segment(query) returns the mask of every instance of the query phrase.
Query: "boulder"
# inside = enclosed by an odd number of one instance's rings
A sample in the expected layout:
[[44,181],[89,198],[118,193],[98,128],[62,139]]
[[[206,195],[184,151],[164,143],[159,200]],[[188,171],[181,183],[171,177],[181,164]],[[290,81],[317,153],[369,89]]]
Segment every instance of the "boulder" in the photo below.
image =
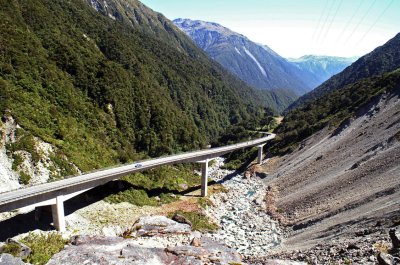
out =
[[196,247],[201,247],[201,242],[200,238],[196,237],[194,237],[191,242],[190,245]]
[[177,213],[173,215],[172,220],[176,221],[176,222],[184,224],[188,224],[188,225],[192,226],[192,223],[184,216]]
[[393,263],[392,261],[393,259],[391,255],[383,253],[384,252],[380,252],[377,257],[378,264],[381,265],[392,265]]
[[11,254],[4,253],[0,255],[0,264],[9,265],[24,265],[27,263],[25,263],[20,259],[22,258],[17,258],[11,255]]
[[208,238],[202,237],[200,242],[201,246],[196,246],[186,245],[166,248],[158,246],[151,242],[142,244],[144,241],[139,242],[134,239],[125,239],[116,237],[112,238],[108,237],[92,236],[79,237],[79,241],[78,245],[72,245],[53,256],[47,264],[52,265],[64,264],[65,265],[88,264],[117,264],[152,265],[175,264],[191,264],[195,265],[212,264],[243,264],[240,255],[234,250],[227,247]]
[[392,248],[395,249],[400,249],[400,232],[398,227],[397,227],[389,230],[389,235],[391,239],[392,243]]
[[131,230],[131,235],[136,237],[141,236],[151,236],[167,234],[190,234],[191,230],[191,226],[185,223],[180,223],[170,219],[164,216],[144,216],[139,219],[133,226]]

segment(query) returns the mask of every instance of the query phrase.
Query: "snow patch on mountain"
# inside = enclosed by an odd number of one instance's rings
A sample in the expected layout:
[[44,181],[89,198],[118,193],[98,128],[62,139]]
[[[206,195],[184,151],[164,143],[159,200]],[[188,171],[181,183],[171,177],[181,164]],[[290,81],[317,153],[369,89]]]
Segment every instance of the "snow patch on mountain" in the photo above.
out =
[[236,52],[240,55],[242,55],[238,49],[237,48],[236,46],[235,48]]
[[245,52],[256,64],[260,70],[262,74],[266,77],[267,77],[266,73],[264,69],[258,61],[249,50],[248,51],[244,45],[243,48]]

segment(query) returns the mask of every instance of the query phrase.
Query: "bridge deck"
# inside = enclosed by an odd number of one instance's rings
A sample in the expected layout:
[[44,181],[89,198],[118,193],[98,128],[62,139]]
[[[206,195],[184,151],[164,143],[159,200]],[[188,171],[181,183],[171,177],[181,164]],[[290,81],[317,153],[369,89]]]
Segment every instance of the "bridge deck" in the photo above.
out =
[[[67,195],[76,194],[106,183],[112,180],[117,179],[125,175],[165,165],[171,164],[204,161],[208,159],[214,158],[239,149],[256,146],[262,146],[268,141],[274,138],[276,134],[269,134],[268,136],[253,140],[227,146],[185,153],[146,160],[134,163],[101,170],[49,183],[42,184],[22,189],[12,191],[0,194],[0,212],[10,211],[22,207],[49,203],[53,205],[57,198],[61,196],[68,197]],[[139,162],[142,167],[135,167]]]

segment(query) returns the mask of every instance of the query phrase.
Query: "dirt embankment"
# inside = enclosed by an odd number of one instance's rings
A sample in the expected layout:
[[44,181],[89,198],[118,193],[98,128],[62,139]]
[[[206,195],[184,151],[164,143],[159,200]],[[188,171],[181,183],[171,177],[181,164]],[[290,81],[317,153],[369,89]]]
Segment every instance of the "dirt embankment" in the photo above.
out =
[[400,220],[400,101],[399,96],[400,90],[394,94],[384,95],[361,110],[355,118],[334,131],[326,129],[316,134],[304,141],[299,149],[289,155],[280,158],[276,170],[266,178],[267,184],[277,190],[275,200],[276,211],[282,214],[286,223],[293,226],[293,233],[285,242],[286,247],[290,249],[302,249],[314,246],[322,242],[334,242],[343,238],[350,238],[370,227],[378,225],[385,229]]

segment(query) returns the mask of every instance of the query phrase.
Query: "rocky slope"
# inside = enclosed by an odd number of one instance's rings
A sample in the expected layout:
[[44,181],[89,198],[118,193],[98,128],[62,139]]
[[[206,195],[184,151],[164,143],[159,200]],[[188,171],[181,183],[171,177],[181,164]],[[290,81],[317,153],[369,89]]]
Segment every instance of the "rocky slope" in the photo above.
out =
[[177,19],[173,22],[188,35],[192,38],[194,42],[215,60],[237,76],[252,86],[257,88],[268,89],[287,89],[293,92],[297,95],[301,95],[313,88],[313,84],[307,79],[308,73],[302,71],[287,61],[272,50],[267,46],[258,44],[251,41],[243,35],[236,33],[216,23],[200,21],[195,21],[187,19]]
[[[327,128],[306,139],[296,151],[280,158],[275,172],[265,179],[266,183],[275,189],[275,212],[283,222],[293,227],[291,235],[283,243],[282,250],[289,251],[314,248],[314,255],[324,248],[329,254],[329,248],[339,249],[353,244],[353,249],[363,249],[361,257],[349,254],[350,250],[344,250],[348,259],[364,264],[376,262],[377,247],[387,235],[389,227],[397,225],[400,218],[400,163],[400,86],[396,89],[380,95],[359,110],[353,119],[333,132]],[[335,261],[334,255],[320,255],[331,262]],[[316,260],[323,262],[316,254]]]
[[292,62],[295,65],[300,69],[307,71],[313,74],[314,78],[313,84],[320,85],[334,75],[338,74],[342,71],[348,66],[358,59],[357,57],[343,58],[345,57],[324,56],[306,55],[299,58],[288,58],[288,61]]

